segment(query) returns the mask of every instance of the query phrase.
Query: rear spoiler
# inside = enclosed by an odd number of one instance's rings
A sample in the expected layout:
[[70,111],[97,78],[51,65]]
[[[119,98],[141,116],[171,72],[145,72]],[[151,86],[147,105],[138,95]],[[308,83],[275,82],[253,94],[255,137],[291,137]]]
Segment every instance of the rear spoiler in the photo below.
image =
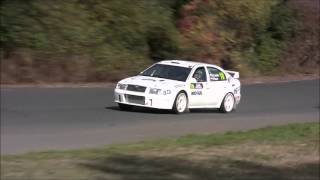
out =
[[234,78],[239,79],[240,77],[240,76],[239,72],[234,71],[230,71],[226,70],[224,71],[227,72],[229,74]]

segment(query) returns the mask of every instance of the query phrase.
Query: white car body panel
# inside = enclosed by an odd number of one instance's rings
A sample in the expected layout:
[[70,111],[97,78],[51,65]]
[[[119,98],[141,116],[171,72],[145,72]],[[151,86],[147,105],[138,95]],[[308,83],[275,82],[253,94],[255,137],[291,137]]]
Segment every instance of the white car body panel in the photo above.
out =
[[[219,108],[224,98],[227,93],[233,93],[237,105],[240,102],[241,96],[240,92],[241,84],[239,80],[239,73],[234,71],[226,71],[219,67],[214,65],[197,62],[174,60],[166,60],[155,64],[160,64],[192,68],[186,82],[180,81],[140,75],[124,79],[118,82],[118,84],[131,85],[130,88],[140,88],[145,87],[144,92],[138,92],[126,89],[115,88],[115,102],[123,104],[160,109],[172,109],[176,97],[179,92],[183,91],[187,94],[188,100],[188,108]],[[192,76],[197,68],[204,67],[206,71],[207,82],[196,82]],[[214,68],[224,73],[224,77],[223,80],[216,80],[216,75],[209,74],[208,69],[210,67]],[[157,88],[162,90],[160,94],[150,94],[149,92],[151,88]],[[164,91],[172,93],[163,94]]]

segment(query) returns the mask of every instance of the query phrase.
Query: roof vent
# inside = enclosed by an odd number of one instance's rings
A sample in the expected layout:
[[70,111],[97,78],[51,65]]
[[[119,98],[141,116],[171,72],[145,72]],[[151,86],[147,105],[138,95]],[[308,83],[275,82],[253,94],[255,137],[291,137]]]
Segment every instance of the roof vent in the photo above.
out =
[[171,63],[176,64],[181,64],[179,62],[175,61],[171,61]]

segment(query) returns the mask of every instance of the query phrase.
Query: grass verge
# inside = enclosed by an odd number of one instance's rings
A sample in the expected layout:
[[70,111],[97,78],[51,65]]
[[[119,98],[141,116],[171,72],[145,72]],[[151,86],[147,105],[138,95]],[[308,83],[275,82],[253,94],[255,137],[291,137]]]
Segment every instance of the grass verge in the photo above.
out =
[[304,123],[275,127],[271,127],[243,132],[229,132],[222,134],[196,135],[189,135],[172,139],[164,139],[131,144],[109,146],[104,148],[67,151],[57,151],[30,153],[18,155],[1,156],[1,179],[31,179],[35,180],[56,179],[71,179],[116,180],[139,180],[146,179],[179,180],[190,179],[194,180],[233,179],[271,179],[307,179],[314,180],[319,179],[319,123]]

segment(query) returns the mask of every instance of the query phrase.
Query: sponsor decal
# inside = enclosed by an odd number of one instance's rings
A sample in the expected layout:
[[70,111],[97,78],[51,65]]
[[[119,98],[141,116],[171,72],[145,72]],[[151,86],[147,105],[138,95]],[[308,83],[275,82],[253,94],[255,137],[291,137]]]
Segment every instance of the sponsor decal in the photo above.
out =
[[201,83],[191,83],[190,85],[190,89],[203,89],[203,84]]
[[225,80],[226,78],[224,73],[223,72],[219,72],[219,74],[210,74],[209,77],[210,75],[210,80],[213,81]]
[[194,91],[190,93],[192,94],[190,95],[202,95],[202,91]]
[[183,84],[179,84],[181,85],[176,85],[175,88],[178,88],[186,86]]
[[213,81],[218,81],[220,76],[217,74],[210,74],[210,80]]
[[240,93],[240,88],[239,87],[235,89],[234,90],[234,94],[236,94]]

